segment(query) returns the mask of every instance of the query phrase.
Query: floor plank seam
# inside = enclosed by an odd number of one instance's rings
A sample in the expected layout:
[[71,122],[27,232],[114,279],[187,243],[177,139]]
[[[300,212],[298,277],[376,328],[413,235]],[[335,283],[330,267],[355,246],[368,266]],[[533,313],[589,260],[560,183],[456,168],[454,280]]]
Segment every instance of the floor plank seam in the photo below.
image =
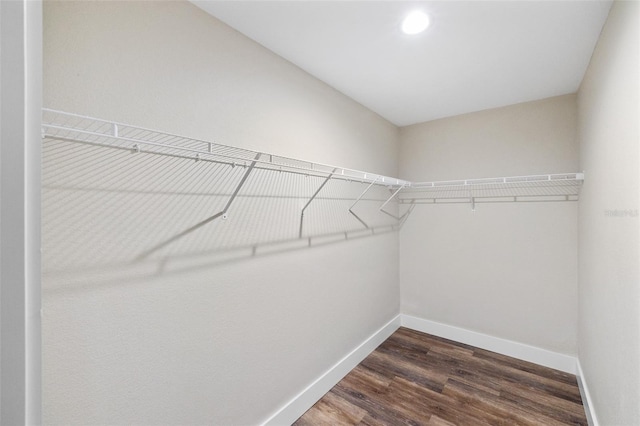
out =
[[486,425],[588,425],[576,379],[573,375],[464,344],[401,327],[378,347],[293,424],[298,426],[319,424],[376,426],[383,425],[423,425],[427,426]]

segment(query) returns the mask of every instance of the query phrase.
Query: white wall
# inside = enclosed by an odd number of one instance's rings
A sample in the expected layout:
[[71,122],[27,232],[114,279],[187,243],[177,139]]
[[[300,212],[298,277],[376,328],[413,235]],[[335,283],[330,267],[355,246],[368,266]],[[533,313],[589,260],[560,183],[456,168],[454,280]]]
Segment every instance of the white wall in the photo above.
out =
[[579,204],[579,307],[578,350],[579,358],[600,424],[607,425],[640,425],[640,294],[639,161],[639,116],[640,35],[639,28],[639,2],[623,1],[614,3],[578,94],[580,154],[580,167],[585,170],[586,178]]
[[[44,282],[43,287],[43,416],[45,424],[256,424],[268,416],[399,312],[397,233],[388,233],[321,246],[250,258],[223,253],[212,260],[205,249],[217,242],[215,234],[197,233],[176,245],[178,253],[199,252],[196,260],[187,257],[179,267],[154,259],[136,263],[135,256],[151,238],[192,225],[195,216],[208,208],[200,192],[207,191],[204,169],[191,163],[112,153],[65,143],[45,143],[43,181]],[[44,9],[44,105],[48,107],[115,120],[253,149],[397,176],[397,128],[186,2],[46,2]],[[262,205],[245,213],[254,217],[270,211]],[[269,235],[280,235],[278,225],[270,225]],[[247,227],[240,239],[253,237]]]
[[[218,252],[213,261],[206,252],[177,266],[133,261],[146,235],[182,229],[205,204],[197,197],[187,202],[171,193],[161,202],[139,192],[180,183],[193,190],[204,173],[185,163],[165,163],[108,155],[62,143],[44,146],[43,420],[46,424],[167,423],[256,423],[264,419],[392,317],[402,308],[403,313],[571,355],[577,351],[602,424],[637,424],[639,420],[638,238],[638,215],[617,216],[609,212],[638,210],[638,2],[616,2],[579,94],[579,127],[574,94],[410,126],[401,130],[185,2],[47,2],[44,9],[44,60],[45,106],[274,153],[367,170],[411,180],[437,180],[586,170],[586,182],[580,199],[580,249],[576,203],[481,204],[473,214],[469,205],[418,206],[398,237],[393,232],[306,249],[294,244],[291,251],[251,258]],[[176,252],[210,247],[213,233],[182,241]],[[577,126],[580,132],[580,161],[578,165]],[[252,228],[240,240],[262,231]],[[280,234],[280,222],[268,234]]]
[[[577,289],[577,206],[575,202],[556,203],[518,203],[480,204],[473,213],[469,204],[418,205],[400,232],[400,262],[401,308],[403,313],[570,355],[576,353]],[[403,179],[424,181],[568,172],[578,171],[575,95],[567,95],[534,102],[526,103],[413,125],[401,129],[400,172]]]

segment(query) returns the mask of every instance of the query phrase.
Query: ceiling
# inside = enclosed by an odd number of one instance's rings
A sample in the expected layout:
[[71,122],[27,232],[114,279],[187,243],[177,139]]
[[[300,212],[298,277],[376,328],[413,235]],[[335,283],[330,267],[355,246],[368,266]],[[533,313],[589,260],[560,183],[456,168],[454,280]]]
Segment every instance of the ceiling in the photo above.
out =
[[[582,79],[611,5],[611,1],[515,1],[298,1],[194,1],[195,4],[235,29],[397,125],[402,126],[455,115],[576,92]],[[400,32],[401,21],[407,13],[420,8],[430,16],[431,25],[424,33],[410,36]]]

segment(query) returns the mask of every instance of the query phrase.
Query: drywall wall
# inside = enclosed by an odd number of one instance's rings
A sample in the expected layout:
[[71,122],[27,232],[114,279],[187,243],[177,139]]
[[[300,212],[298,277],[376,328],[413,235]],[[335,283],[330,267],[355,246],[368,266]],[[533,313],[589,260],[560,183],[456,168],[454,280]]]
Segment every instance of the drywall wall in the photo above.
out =
[[[469,204],[418,205],[400,232],[400,262],[401,310],[405,314],[463,328],[561,353],[573,355],[576,351],[577,291],[577,204],[573,202],[517,203],[480,204],[473,213]],[[577,172],[578,162],[576,136],[576,105],[574,94],[526,103],[413,125],[401,129],[400,176],[413,181],[426,181],[570,172]]]
[[640,184],[639,165],[640,156],[639,107],[640,3],[633,1],[614,2],[578,94],[580,157],[580,167],[585,170],[586,178],[579,204],[579,306],[578,355],[595,412],[601,425],[640,425],[640,309],[640,249],[639,206]]
[[[292,203],[272,186],[266,200],[244,191],[222,228],[241,216],[251,222],[239,232],[227,232],[223,239],[207,226],[148,258],[138,256],[158,237],[181,231],[212,213],[218,196],[206,185],[217,183],[216,175],[194,161],[149,157],[58,141],[44,143],[43,184],[43,422],[49,424],[259,424],[399,312],[397,233],[388,232],[351,239],[335,238],[310,246],[291,243],[286,253],[261,246],[254,253],[239,246],[296,236],[298,222],[282,227]],[[247,148],[397,176],[397,128],[187,2],[71,2],[44,2],[44,106],[99,117]],[[318,182],[271,179],[291,187],[304,186],[307,195]],[[307,200],[298,198],[292,200],[297,213]],[[344,203],[339,188],[333,188],[338,203]],[[348,226],[361,226],[353,217]]]

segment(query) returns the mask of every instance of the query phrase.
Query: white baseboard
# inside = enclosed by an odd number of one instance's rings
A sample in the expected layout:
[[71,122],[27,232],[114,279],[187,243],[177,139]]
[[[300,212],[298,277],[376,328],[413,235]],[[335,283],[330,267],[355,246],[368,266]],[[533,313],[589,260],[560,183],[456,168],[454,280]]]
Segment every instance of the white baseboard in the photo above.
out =
[[441,323],[407,315],[401,314],[391,320],[343,358],[267,419],[263,422],[263,426],[290,425],[309,409],[326,393],[378,346],[401,326],[470,345],[566,372],[577,375],[583,402],[590,426],[599,426],[580,366],[575,357],[504,339]]
[[402,314],[400,323],[405,327],[430,334],[491,351],[562,371],[572,374],[576,374],[576,358],[572,356],[558,353],[532,346],[476,332],[461,328]]
[[402,317],[398,315],[382,327],[361,344],[343,358],[265,421],[262,425],[290,425],[310,408],[326,393],[375,349],[400,327]]
[[583,406],[585,410],[586,415],[589,426],[600,426],[595,412],[594,407],[588,387],[587,382],[582,369],[579,358],[577,360],[577,371],[576,375],[579,388],[582,399]]

